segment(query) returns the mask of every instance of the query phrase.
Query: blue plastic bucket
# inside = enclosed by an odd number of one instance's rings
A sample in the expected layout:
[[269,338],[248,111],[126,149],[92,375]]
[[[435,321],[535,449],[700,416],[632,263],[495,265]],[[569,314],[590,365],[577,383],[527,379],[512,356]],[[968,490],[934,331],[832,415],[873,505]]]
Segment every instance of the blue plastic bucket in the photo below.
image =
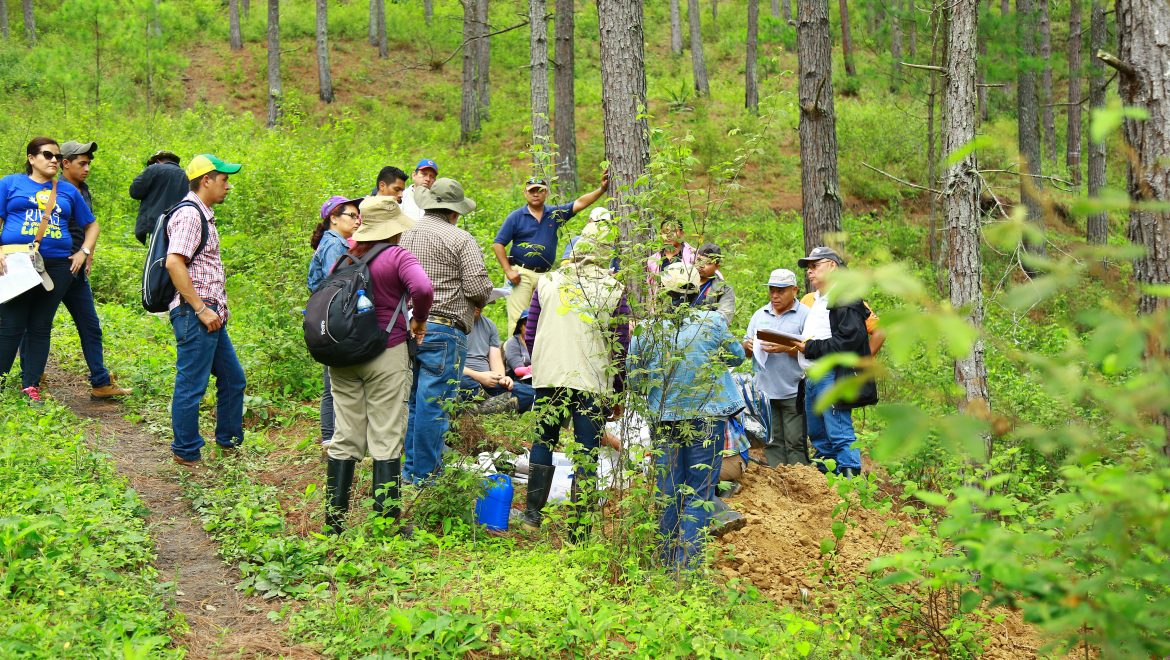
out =
[[486,490],[483,496],[476,500],[476,516],[477,522],[486,526],[489,530],[504,531],[508,529],[509,519],[514,490],[510,476],[503,474],[495,474],[486,478]]

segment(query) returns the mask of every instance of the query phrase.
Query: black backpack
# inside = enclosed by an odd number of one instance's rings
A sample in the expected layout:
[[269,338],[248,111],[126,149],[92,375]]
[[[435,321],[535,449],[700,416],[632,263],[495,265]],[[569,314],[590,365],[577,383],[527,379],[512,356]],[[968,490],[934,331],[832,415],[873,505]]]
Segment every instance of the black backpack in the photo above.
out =
[[373,246],[360,260],[346,253],[339,259],[333,270],[310,296],[304,312],[303,330],[306,345],[314,360],[331,367],[343,367],[357,365],[374,359],[385,350],[388,332],[392,329],[407,300],[405,293],[388,326],[384,328],[378,323],[374,310],[359,314],[357,309],[360,289],[373,302],[373,296],[369,264],[383,251],[392,246],[383,243]]
[[142,304],[145,310],[153,313],[166,312],[177,292],[166,268],[166,263],[169,247],[169,237],[167,231],[167,223],[175,211],[186,206],[195,208],[199,214],[201,222],[201,239],[191,259],[202,252],[206,245],[209,233],[208,220],[198,205],[189,200],[184,200],[160,215],[156,221],[147,249],[146,260],[143,269],[141,297]]

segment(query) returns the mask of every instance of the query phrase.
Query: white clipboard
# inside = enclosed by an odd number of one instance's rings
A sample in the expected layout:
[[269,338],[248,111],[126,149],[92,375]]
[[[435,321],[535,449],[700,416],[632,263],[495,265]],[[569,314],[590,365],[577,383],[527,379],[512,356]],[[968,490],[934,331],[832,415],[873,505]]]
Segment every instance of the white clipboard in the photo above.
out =
[[30,254],[22,252],[5,255],[6,273],[0,276],[0,303],[4,303],[37,286],[42,284],[42,277],[33,266]]

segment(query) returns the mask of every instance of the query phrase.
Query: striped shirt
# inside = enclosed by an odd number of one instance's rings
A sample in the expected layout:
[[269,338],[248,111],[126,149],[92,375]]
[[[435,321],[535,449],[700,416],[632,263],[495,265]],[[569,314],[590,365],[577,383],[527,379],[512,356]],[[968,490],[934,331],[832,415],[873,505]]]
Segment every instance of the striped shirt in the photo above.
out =
[[435,298],[430,310],[431,317],[441,317],[457,322],[465,334],[473,327],[475,309],[485,306],[493,286],[488,276],[481,249],[468,232],[450,223],[443,216],[428,212],[414,227],[403,234],[399,244],[414,254],[433,284]]
[[[227,298],[225,283],[226,278],[221,258],[219,233],[216,227],[214,212],[193,192],[189,192],[183,201],[193,201],[208,220],[208,237],[203,250],[192,258],[201,241],[202,225],[199,212],[194,208],[186,206],[174,212],[168,221],[167,230],[169,239],[168,254],[178,254],[186,258],[189,275],[195,291],[205,304],[216,306],[218,315],[225,323],[228,319]],[[183,302],[181,294],[177,294],[168,308],[174,309]]]

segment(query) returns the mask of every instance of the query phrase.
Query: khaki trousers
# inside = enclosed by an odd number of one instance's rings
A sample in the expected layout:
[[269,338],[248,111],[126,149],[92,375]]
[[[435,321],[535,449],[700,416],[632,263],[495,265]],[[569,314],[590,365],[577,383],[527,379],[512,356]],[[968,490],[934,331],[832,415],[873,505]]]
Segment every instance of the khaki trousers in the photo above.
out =
[[390,460],[402,457],[408,420],[408,408],[412,379],[406,345],[401,344],[384,350],[375,360],[349,367],[331,367],[330,372],[335,414],[335,432],[327,453],[330,458],[342,460],[360,460],[368,453],[375,460]]
[[535,288],[541,274],[521,266],[514,266],[521,279],[520,283],[513,286],[512,292],[506,299],[508,322],[507,332],[510,337],[522,313],[530,307]]

